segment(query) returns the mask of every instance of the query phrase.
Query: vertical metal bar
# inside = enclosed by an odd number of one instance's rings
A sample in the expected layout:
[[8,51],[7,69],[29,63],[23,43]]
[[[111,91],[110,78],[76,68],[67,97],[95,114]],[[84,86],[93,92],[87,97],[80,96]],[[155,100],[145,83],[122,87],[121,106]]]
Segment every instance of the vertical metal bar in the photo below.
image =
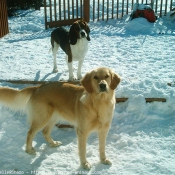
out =
[[56,4],[56,0],[54,0],[54,13],[55,21],[57,21],[57,17]]
[[173,2],[172,1],[174,0],[171,0],[170,5],[170,12],[172,10],[172,6]]
[[126,11],[127,16],[128,14],[129,2],[128,1],[130,0],[127,0]]
[[59,19],[60,21],[62,16],[61,9],[62,11],[61,4],[61,0],[59,0]]
[[103,0],[102,7],[102,20],[104,20],[104,0]]
[[155,11],[156,14],[157,12],[158,1],[157,3],[158,0],[156,0]]
[[98,0],[98,22],[99,20],[99,9],[100,11],[99,6],[100,0]]
[[165,10],[164,15],[166,15],[167,11],[167,0],[165,0]]
[[109,0],[107,0],[107,22],[108,20],[109,16],[108,12],[109,14]]
[[118,16],[119,10],[119,0],[117,0],[117,11],[116,9],[117,16],[117,20],[118,18],[119,14]]
[[83,4],[82,0],[80,2],[80,11],[81,9],[80,14],[81,18],[83,18]]
[[78,0],[76,0],[76,15],[78,19],[79,8],[78,10]]
[[52,4],[51,0],[49,0],[49,4],[50,12],[50,22],[52,22]]
[[72,0],[72,17],[74,20],[74,0]]
[[46,0],[44,0],[44,8],[45,20],[45,29],[47,29],[47,13]]
[[112,0],[112,20],[114,17],[114,0]]
[[63,6],[64,16],[64,20],[66,20],[66,5],[65,0],[63,0]]
[[160,9],[160,17],[162,17],[162,10],[163,0],[161,0]]
[[124,13],[124,0],[122,0],[122,18],[124,15],[123,16]]
[[154,11],[154,0],[151,0],[151,7]]
[[93,0],[93,22],[95,19],[95,0]]
[[131,7],[133,11],[133,8],[134,0],[132,0],[132,7]]
[[67,2],[68,14],[68,19],[70,19],[70,1],[68,0]]

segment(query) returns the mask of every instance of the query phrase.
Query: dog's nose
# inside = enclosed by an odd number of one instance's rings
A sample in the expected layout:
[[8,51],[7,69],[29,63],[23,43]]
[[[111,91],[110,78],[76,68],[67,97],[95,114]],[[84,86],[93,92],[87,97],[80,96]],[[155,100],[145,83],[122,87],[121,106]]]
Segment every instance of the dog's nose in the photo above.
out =
[[85,36],[85,32],[83,31],[81,31],[81,36],[84,37]]
[[99,85],[100,87],[101,92],[102,91],[106,91],[106,84],[102,83],[100,83]]

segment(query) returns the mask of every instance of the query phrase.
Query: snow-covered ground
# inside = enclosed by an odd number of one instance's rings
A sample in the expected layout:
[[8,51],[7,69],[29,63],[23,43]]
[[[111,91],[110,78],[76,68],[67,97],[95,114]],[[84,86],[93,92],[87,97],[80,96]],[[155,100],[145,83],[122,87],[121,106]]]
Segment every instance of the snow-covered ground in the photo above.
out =
[[[37,174],[41,175],[70,174],[98,174],[107,175],[112,174],[116,175],[120,174],[129,175],[175,174],[175,85],[175,44],[175,23],[167,17],[160,18],[154,23],[149,23],[146,19],[142,18],[135,19],[131,21],[124,17],[123,19],[113,20],[109,20],[107,23],[102,21],[89,23],[91,31],[91,40],[89,44],[89,49],[82,70],[83,75],[94,68],[102,66],[110,67],[123,78],[116,91],[116,97],[129,97],[128,101],[116,104],[116,107],[112,124],[107,140],[107,144],[106,151],[113,164],[109,166],[104,165],[99,162],[98,153],[98,140],[96,134],[93,134],[89,137],[87,145],[87,157],[92,166],[91,171],[85,171],[80,168],[78,155],[76,135],[74,129],[59,129],[55,127],[52,133],[53,138],[59,140],[64,144],[56,148],[51,148],[46,144],[41,132],[38,133],[33,143],[37,152],[37,156],[32,156],[25,153],[25,143],[28,127],[25,114],[17,113],[0,106],[0,174]],[[7,80],[11,79],[16,80],[22,79],[33,80],[46,80],[51,81],[64,80],[68,79],[67,65],[65,63],[65,54],[60,49],[58,56],[58,73],[52,73],[53,66],[52,55],[48,52],[50,48],[50,34],[53,29],[44,30],[44,23],[43,10],[39,11],[28,10],[21,13],[21,17],[9,18],[9,23],[10,33],[4,37],[0,39],[0,80]],[[146,103],[144,99],[150,97],[167,98],[165,103],[160,102]],[[0,86],[7,86],[20,89],[30,85],[18,85],[0,81]],[[172,87],[166,84],[171,83]],[[76,62],[73,66],[77,67]]]

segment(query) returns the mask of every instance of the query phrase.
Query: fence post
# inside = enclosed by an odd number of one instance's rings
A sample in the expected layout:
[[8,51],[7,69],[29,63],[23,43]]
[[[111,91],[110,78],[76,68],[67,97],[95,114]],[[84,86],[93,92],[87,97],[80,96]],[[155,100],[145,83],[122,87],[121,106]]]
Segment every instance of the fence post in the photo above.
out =
[[0,3],[0,38],[7,34],[8,33],[9,33],[8,23],[8,19],[7,8],[6,0],[1,0]]
[[90,20],[90,0],[84,0],[84,20],[87,22],[91,21]]

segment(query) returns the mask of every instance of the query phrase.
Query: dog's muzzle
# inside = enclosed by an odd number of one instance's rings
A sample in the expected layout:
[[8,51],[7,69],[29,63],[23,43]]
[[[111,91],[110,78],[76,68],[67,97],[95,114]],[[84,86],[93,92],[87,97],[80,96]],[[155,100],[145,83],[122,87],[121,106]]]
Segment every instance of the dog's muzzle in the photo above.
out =
[[80,38],[88,37],[87,36],[87,35],[85,31],[86,30],[81,30],[80,33]]

